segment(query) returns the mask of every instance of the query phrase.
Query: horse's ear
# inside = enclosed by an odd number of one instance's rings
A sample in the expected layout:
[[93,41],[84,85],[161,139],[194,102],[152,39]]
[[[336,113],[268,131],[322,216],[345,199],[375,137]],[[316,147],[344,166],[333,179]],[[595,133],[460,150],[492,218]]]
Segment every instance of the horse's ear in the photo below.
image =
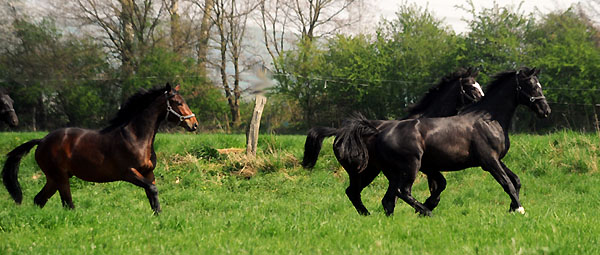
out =
[[533,75],[538,76],[541,70],[542,69],[536,68],[533,69],[535,70]]
[[171,92],[172,89],[170,84],[168,81],[166,84],[166,90],[167,92]]
[[473,71],[471,73],[471,77],[476,78],[479,74],[479,69],[475,68],[473,68]]
[[528,76],[532,76],[536,74],[536,72],[537,72],[535,67],[531,69],[530,68],[529,73],[527,73]]
[[176,92],[179,92],[181,86],[179,85],[181,84],[177,84],[174,89]]

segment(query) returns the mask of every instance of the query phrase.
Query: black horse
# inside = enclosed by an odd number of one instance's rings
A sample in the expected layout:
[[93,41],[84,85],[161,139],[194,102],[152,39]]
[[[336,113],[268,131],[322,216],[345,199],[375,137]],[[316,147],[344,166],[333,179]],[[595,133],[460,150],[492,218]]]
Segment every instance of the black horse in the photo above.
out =
[[0,89],[0,118],[9,125],[15,128],[18,124],[18,118],[14,109],[13,106],[14,101],[9,97],[8,93],[5,89],[1,88]]
[[[364,172],[369,173],[381,169],[390,183],[382,203],[387,216],[393,213],[397,196],[402,199],[422,215],[429,216],[439,202],[441,192],[446,188],[446,181],[440,171],[456,171],[471,167],[480,166],[491,174],[511,198],[510,211],[525,212],[519,200],[520,180],[501,160],[509,150],[510,145],[508,132],[514,112],[519,104],[526,105],[540,117],[548,117],[551,111],[537,77],[539,70],[524,67],[516,71],[509,71],[498,74],[486,91],[486,95],[482,100],[463,109],[456,116],[440,118],[427,118],[387,122],[379,128],[373,127],[371,123],[363,117],[351,118],[339,133],[334,144],[334,151],[340,162],[351,176]],[[411,196],[411,189],[419,170],[428,176],[431,195],[423,205]],[[360,194],[349,187],[348,196],[360,214],[369,213],[360,200]],[[363,149],[356,144],[364,145]]]
[[[408,115],[401,119],[412,119],[424,117],[442,117],[456,115],[459,110],[465,106],[480,100],[484,94],[480,86],[475,79],[479,72],[473,68],[465,69],[461,69],[442,78],[440,82],[431,88],[420,101],[408,109]],[[308,169],[314,167],[318,158],[322,145],[323,139],[336,135],[338,129],[329,127],[314,127],[309,130],[307,135],[302,166]],[[370,120],[371,124],[375,126],[381,125],[386,120]]]

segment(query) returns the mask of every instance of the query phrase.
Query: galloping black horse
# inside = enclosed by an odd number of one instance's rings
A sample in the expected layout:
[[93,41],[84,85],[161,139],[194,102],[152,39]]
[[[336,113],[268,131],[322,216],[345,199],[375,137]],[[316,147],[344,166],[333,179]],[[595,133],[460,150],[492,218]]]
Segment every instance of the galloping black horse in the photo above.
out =
[[18,124],[18,118],[13,107],[13,105],[14,101],[9,97],[8,93],[5,89],[1,88],[0,89],[0,118],[9,125],[15,128]]
[[189,131],[193,131],[197,129],[198,122],[180,94],[178,84],[173,90],[169,84],[164,87],[140,92],[130,97],[121,108],[115,118],[111,120],[109,126],[101,130],[93,130],[78,128],[62,128],[51,132],[43,138],[29,141],[10,151],[2,172],[4,184],[16,203],[20,204],[22,200],[22,193],[17,177],[21,158],[36,145],[35,159],[46,176],[46,184],[33,200],[36,205],[43,207],[51,196],[58,190],[64,207],[74,208],[71,195],[69,180],[73,175],[86,181],[99,182],[126,181],[145,189],[147,197],[154,212],[158,214],[161,210],[158,199],[158,193],[155,183],[154,169],[156,165],[156,156],[153,145],[160,123],[165,120],[177,123]]
[[[409,109],[409,114],[403,119],[409,119],[425,117],[442,117],[455,115],[460,109],[466,105],[471,104],[481,99],[484,95],[479,84],[475,80],[479,72],[470,68],[467,70],[460,70],[443,78],[440,83],[430,89],[426,94],[419,102]],[[369,161],[360,156],[369,154],[352,155],[344,159],[344,162],[340,161],[347,171],[349,175],[350,185],[347,189],[346,193],[360,214],[369,215],[368,211],[364,206],[361,199],[361,192],[366,187],[379,175],[381,169],[375,168],[370,168],[366,171],[350,171],[347,169],[358,168],[362,169],[365,167],[360,165]],[[315,127],[310,130],[307,136],[303,164],[304,168],[312,168],[316,163],[322,144],[323,138],[335,135],[346,135],[346,132],[338,133],[338,129],[325,127]],[[370,120],[369,125],[376,128],[382,127],[394,121]],[[350,141],[355,141],[359,143],[351,148],[366,148],[362,143],[362,139],[354,139]],[[356,150],[348,153],[358,152],[360,150]],[[341,141],[346,140],[342,137]]]
[[[412,119],[424,117],[442,117],[455,115],[463,107],[479,100],[484,94],[480,86],[475,79],[479,72],[472,68],[467,69],[461,69],[442,78],[440,82],[431,88],[420,101],[408,109],[409,114],[402,119]],[[338,129],[327,127],[314,127],[309,130],[306,140],[303,160],[302,164],[304,168],[313,168],[316,163],[324,138],[336,135]],[[372,125],[377,126],[386,121],[382,120],[370,120]]]
[[[471,167],[480,166],[491,174],[511,198],[510,211],[525,212],[519,200],[520,180],[501,160],[509,150],[510,145],[508,132],[514,112],[519,104],[526,105],[540,117],[548,117],[551,110],[542,92],[542,88],[537,77],[539,70],[524,67],[516,71],[509,71],[498,74],[486,91],[486,95],[482,100],[463,109],[456,116],[440,118],[427,118],[386,122],[382,127],[376,128],[367,120],[361,116],[350,119],[338,135],[334,144],[334,150],[340,162],[350,175],[365,172],[370,172],[380,168],[390,183],[382,203],[387,216],[393,213],[397,196],[402,199],[422,215],[429,216],[439,202],[441,192],[446,188],[446,181],[440,171],[456,171]],[[423,205],[411,196],[411,189],[419,170],[428,176],[431,195]],[[364,214],[368,212],[358,197],[349,195],[350,199],[359,212]],[[364,161],[357,165],[357,159]],[[357,144],[366,146],[361,148]]]

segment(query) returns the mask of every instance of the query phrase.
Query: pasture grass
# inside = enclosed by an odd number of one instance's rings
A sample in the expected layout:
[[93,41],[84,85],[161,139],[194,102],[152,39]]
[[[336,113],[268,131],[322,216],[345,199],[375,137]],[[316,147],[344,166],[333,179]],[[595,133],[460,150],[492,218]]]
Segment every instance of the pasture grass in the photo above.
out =
[[[521,201],[527,211],[525,215],[507,213],[510,199],[489,174],[478,168],[444,174],[449,184],[432,218],[419,217],[405,202],[399,201],[394,216],[386,217],[379,203],[387,187],[387,180],[381,175],[363,193],[363,201],[373,215],[367,217],[359,216],[343,192],[348,184],[347,175],[337,162],[331,149],[332,139],[326,140],[316,168],[308,172],[300,167],[305,136],[261,135],[259,143],[259,153],[256,159],[248,160],[236,153],[221,155],[215,149],[244,148],[244,135],[194,134],[158,134],[155,145],[159,163],[155,171],[163,213],[154,217],[143,190],[131,184],[122,182],[95,184],[72,178],[71,183],[75,210],[62,209],[58,194],[52,197],[43,210],[34,206],[32,200],[45,182],[45,178],[37,166],[31,153],[22,160],[19,177],[24,193],[24,203],[16,206],[3,187],[0,192],[0,254],[341,254],[598,254],[600,235],[600,176],[598,171],[599,139],[597,135],[563,131],[543,136],[522,134],[511,136],[512,148],[504,161],[522,180]],[[3,133],[0,137],[0,155],[31,139],[43,137],[44,133]],[[413,189],[414,196],[422,202],[428,195],[427,180],[420,175]],[[0,157],[0,163],[4,163],[6,157]]]

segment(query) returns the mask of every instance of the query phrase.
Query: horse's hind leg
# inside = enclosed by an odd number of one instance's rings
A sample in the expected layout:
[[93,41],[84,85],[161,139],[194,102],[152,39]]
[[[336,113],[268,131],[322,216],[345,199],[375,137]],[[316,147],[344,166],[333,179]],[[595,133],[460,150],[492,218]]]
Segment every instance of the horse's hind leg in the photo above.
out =
[[46,184],[44,186],[40,192],[35,196],[34,200],[34,204],[35,204],[41,208],[43,208],[49,199],[51,197],[55,194],[57,190],[57,186],[53,180],[47,178]]
[[[397,172],[384,172],[390,181],[390,186],[387,193],[382,202],[384,204],[384,208],[386,207],[386,203],[389,204],[391,200],[391,196],[397,194],[400,199],[401,199],[413,207],[419,213],[424,216],[431,216],[431,210],[418,201],[413,197],[411,193],[413,184],[416,178],[418,171],[420,167],[420,160],[415,159],[410,162],[406,166],[398,168]],[[386,214],[390,215],[393,211],[393,207],[391,207],[391,211],[386,210]],[[394,190],[396,193],[394,194]]]
[[429,188],[431,196],[425,201],[424,206],[428,208],[429,210],[433,210],[438,204],[440,200],[440,196],[442,192],[446,187],[446,181],[444,177],[440,172],[436,171],[426,173],[428,180]]
[[357,174],[349,174],[350,180],[350,186],[346,189],[346,193],[349,199],[357,210],[359,214],[364,215],[369,215],[370,213],[364,205],[361,198],[361,194],[362,190],[372,182],[379,172],[373,167],[369,167],[362,172]]

